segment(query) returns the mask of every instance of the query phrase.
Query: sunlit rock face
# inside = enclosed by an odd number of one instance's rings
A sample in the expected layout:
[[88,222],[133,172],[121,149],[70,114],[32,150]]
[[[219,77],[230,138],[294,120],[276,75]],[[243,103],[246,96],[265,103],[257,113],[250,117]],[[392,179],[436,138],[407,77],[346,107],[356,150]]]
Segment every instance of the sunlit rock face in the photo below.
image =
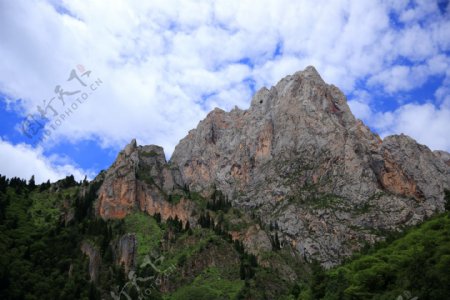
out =
[[105,173],[103,183],[99,191],[98,198],[96,205],[98,214],[104,219],[119,219],[123,218],[128,214],[137,210],[146,212],[151,215],[160,214],[163,220],[177,217],[185,223],[189,221],[192,209],[192,203],[183,198],[175,204],[170,203],[168,200],[169,195],[176,193],[183,188],[183,184],[180,173],[177,167],[172,168],[167,164],[164,152],[162,148],[158,146],[137,146],[136,141],[134,139],[124,150],[120,152],[115,162]]
[[302,71],[288,76],[269,89],[263,88],[256,93],[248,110],[233,109],[230,113],[216,108],[176,146],[171,162],[179,166],[184,182],[192,189],[206,193],[215,186],[226,193],[235,206],[254,212],[267,222],[278,223],[284,243],[291,243],[306,257],[316,257],[326,265],[336,264],[357,249],[366,241],[372,242],[379,238],[375,233],[379,229],[392,229],[417,223],[435,212],[443,210],[443,191],[450,186],[449,167],[426,147],[403,135],[388,137],[383,141],[351,113],[345,97],[337,87],[325,83],[313,67],[309,67]]
[[[434,153],[405,135],[387,137],[383,140],[353,116],[342,92],[335,86],[326,84],[312,66],[286,77],[269,89],[263,88],[257,92],[247,110],[236,108],[229,112],[216,108],[177,145],[170,162],[166,162],[163,148],[156,146],[137,146],[134,140],[119,154],[117,159],[105,174],[96,205],[98,215],[105,219],[122,218],[134,210],[144,211],[152,215],[158,213],[165,219],[176,216],[185,222],[195,223],[193,212],[195,205],[190,200],[183,198],[175,204],[168,201],[168,196],[182,190],[196,191],[206,196],[214,190],[221,190],[235,206],[261,219],[264,224],[276,224],[282,246],[289,245],[298,251],[306,260],[317,259],[325,266],[335,265],[366,243],[371,243],[381,238],[380,232],[415,224],[444,208],[444,189],[450,189],[450,167],[445,153]],[[265,240],[260,248],[266,248],[267,242],[262,231],[249,229],[244,241],[256,249],[254,241]]]

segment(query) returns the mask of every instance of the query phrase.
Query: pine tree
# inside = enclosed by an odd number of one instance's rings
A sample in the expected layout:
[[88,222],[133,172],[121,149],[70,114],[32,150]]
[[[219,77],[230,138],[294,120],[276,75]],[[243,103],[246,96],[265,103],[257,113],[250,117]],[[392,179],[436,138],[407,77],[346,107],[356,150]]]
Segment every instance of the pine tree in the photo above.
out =
[[210,221],[209,214],[205,214],[205,228],[209,228],[210,226]]
[[444,190],[444,192],[445,198],[444,196],[445,204],[445,209],[446,211],[450,211],[450,190]]
[[95,287],[94,283],[91,282],[89,288],[89,300],[99,300],[101,299],[100,294],[96,287]]
[[8,182],[5,176],[1,176],[0,174],[0,192],[5,192],[8,185]]
[[39,188],[40,193],[41,192],[50,188],[51,186],[50,181],[49,179],[46,183],[42,183]]
[[161,222],[161,214],[160,213],[156,213],[154,216],[155,219],[158,224],[162,223]]
[[75,179],[73,175],[69,175],[71,176],[65,176],[67,177],[60,181],[63,188],[67,188],[75,186],[79,185],[78,184]]
[[245,280],[246,278],[246,274],[244,265],[241,261],[240,268],[240,278],[241,280]]
[[35,181],[35,177],[36,176],[32,175],[28,183],[28,186],[30,190],[34,190],[36,187]]
[[87,178],[86,174],[82,182],[82,184],[83,186],[87,186],[89,183],[87,179]]
[[256,267],[258,266],[257,261],[257,259],[255,255],[251,254],[249,256],[250,264],[252,267]]

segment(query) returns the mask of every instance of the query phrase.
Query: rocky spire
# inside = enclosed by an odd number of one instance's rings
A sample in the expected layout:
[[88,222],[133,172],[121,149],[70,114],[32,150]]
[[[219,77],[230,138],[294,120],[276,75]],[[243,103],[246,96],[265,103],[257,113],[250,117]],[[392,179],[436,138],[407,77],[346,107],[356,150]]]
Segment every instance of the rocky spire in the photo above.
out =
[[176,216],[185,222],[189,220],[194,224],[197,220],[190,220],[190,203],[185,201],[181,201],[175,205],[168,202],[168,194],[182,194],[181,190],[184,186],[178,167],[172,168],[167,164],[163,148],[155,145],[142,146],[138,146],[134,138],[118,156],[116,160],[110,168],[102,175],[103,179],[96,205],[97,214],[104,219],[112,219],[123,218],[128,214],[134,211],[144,211],[152,215],[159,213],[163,219]]

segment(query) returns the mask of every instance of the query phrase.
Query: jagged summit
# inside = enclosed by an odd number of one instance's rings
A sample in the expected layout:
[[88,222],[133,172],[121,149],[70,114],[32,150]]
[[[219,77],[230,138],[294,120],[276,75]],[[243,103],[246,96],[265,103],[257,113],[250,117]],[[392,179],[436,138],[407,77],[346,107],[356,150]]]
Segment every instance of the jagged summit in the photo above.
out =
[[305,70],[296,72],[294,75],[295,76],[303,76],[312,80],[317,81],[315,82],[325,83],[322,78],[321,76],[314,66],[310,65],[305,68]]
[[[195,222],[189,201],[181,201],[179,206],[169,205],[163,196],[182,188],[207,195],[218,189],[231,200],[234,206],[250,213],[267,224],[276,224],[282,244],[292,247],[308,260],[315,257],[326,266],[335,265],[367,242],[373,242],[381,238],[378,232],[415,224],[444,208],[444,189],[450,189],[450,168],[445,162],[445,154],[435,154],[426,147],[405,136],[392,136],[382,140],[351,113],[344,95],[338,88],[324,82],[313,66],[304,70],[286,77],[269,89],[263,87],[254,95],[249,110],[232,109],[229,113],[216,108],[177,145],[169,163],[165,161],[162,149],[149,151],[132,141],[120,155],[108,172],[100,194],[98,212],[104,218],[125,216],[133,207],[149,212],[159,212],[167,217],[180,214],[179,218]],[[151,174],[151,180],[145,183],[146,174]]]
[[289,89],[291,85],[298,85],[302,83],[306,83],[312,85],[326,85],[320,75],[317,71],[313,66],[308,66],[305,70],[296,72],[292,75],[288,75],[283,78],[274,86],[270,90],[265,87],[262,88],[256,93],[251,102],[251,106],[257,106],[264,103],[264,97],[266,96],[275,90],[279,93],[283,94]]
[[186,212],[182,212],[190,206],[182,201],[179,206],[171,206],[166,200],[168,193],[174,193],[181,190],[184,185],[178,168],[170,168],[166,160],[163,148],[156,145],[138,146],[134,138],[119,154],[116,160],[110,168],[102,175],[103,183],[99,191],[99,196],[96,205],[98,214],[105,219],[118,218],[122,218],[134,210],[142,210],[152,215],[161,211],[165,211],[165,218],[178,216],[178,218],[185,220],[189,219]]

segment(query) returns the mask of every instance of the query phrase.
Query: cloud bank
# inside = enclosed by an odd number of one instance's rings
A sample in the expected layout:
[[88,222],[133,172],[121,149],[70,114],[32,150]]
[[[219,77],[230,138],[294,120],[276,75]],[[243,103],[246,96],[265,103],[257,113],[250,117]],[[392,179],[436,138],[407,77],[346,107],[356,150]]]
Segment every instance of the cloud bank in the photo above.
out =
[[[383,135],[404,132],[433,148],[450,149],[448,134],[443,128],[450,128],[446,98],[450,87],[450,29],[449,4],[436,1],[299,1],[267,0],[257,1],[118,1],[69,1],[19,0],[0,2],[0,91],[11,99],[19,99],[23,116],[36,113],[37,107],[55,96],[55,86],[68,84],[69,72],[79,64],[92,71],[92,78],[101,78],[103,84],[69,119],[51,133],[51,137],[38,146],[47,149],[63,141],[75,143],[87,139],[96,139],[104,147],[120,148],[135,136],[140,144],[161,144],[169,157],[176,144],[215,106],[228,110],[235,106],[248,107],[252,94],[261,87],[273,85],[283,77],[311,65],[315,66],[327,82],[335,84],[348,94],[352,111]],[[400,95],[422,87],[434,78],[440,82],[435,94],[428,99],[411,99],[405,103]],[[395,108],[387,109],[378,105],[377,95],[391,98]]]
[[42,148],[33,148],[25,144],[13,145],[0,139],[0,158],[1,174],[5,175],[9,178],[13,177],[17,177],[26,179],[30,179],[32,175],[35,175],[35,183],[41,183],[49,180],[53,182],[65,177],[69,174],[73,174],[77,181],[84,179],[86,175],[90,179],[95,176],[92,171],[87,172],[73,166],[73,162],[64,158],[56,156],[48,158],[43,154]]

